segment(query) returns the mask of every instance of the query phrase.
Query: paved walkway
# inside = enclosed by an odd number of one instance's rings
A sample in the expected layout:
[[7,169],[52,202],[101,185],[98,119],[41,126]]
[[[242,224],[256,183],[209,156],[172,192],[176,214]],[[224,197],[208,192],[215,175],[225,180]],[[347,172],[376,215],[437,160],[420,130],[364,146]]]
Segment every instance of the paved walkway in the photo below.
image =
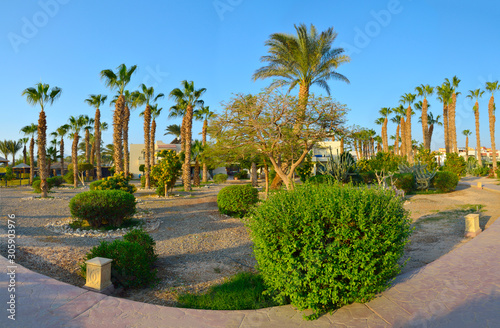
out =
[[482,189],[485,190],[491,191],[500,192],[500,187],[499,183],[500,183],[497,179],[495,179],[484,177],[463,177],[459,182],[459,184],[470,185],[468,186],[476,187],[477,189],[478,182],[482,182]]
[[386,327],[500,327],[500,219],[489,228],[467,244],[443,256],[425,267],[398,277],[393,286],[374,300],[365,304],[353,304],[342,308],[331,315],[326,315],[315,321],[307,322],[302,319],[302,314],[287,306],[248,311],[212,311],[172,308],[141,303],[94,293],[50,278],[19,266],[15,270],[15,298],[16,322],[8,319],[7,302],[10,294],[8,290],[9,278],[7,271],[12,269],[5,258],[0,257],[0,302],[4,308],[0,313],[0,327],[177,327]]

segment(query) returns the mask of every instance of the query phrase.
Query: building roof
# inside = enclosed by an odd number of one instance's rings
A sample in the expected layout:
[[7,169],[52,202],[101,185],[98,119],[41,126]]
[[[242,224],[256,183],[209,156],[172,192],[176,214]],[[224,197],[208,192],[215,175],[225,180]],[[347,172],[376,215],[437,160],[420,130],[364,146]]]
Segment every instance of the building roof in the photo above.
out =
[[2,157],[0,157],[0,162],[6,163],[10,163],[8,162],[10,161]]

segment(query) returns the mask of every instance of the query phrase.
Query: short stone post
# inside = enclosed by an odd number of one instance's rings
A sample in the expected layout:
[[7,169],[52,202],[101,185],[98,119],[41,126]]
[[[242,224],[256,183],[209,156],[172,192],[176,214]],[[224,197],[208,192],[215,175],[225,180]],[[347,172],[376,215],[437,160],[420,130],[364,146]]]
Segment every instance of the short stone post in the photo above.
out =
[[481,182],[477,182],[477,188],[482,189],[483,187],[482,183]]
[[465,237],[470,238],[476,237],[482,230],[479,226],[479,214],[469,214],[465,216]]
[[88,289],[104,293],[114,289],[111,280],[111,262],[114,260],[100,257],[97,257],[90,260],[86,261],[87,266],[86,273],[86,283],[84,287]]

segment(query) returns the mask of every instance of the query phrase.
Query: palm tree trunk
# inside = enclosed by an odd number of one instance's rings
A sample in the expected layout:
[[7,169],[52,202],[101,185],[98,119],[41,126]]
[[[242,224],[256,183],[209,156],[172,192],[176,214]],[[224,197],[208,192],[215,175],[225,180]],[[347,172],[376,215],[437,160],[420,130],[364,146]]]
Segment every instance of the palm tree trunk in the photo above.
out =
[[422,114],[421,118],[423,135],[424,143],[424,149],[426,149],[430,151],[430,146],[429,137],[428,132],[429,134],[428,123],[427,111],[428,109],[428,103],[426,98],[423,99],[422,108]]
[[193,182],[194,186],[199,187],[200,185],[200,165],[198,159],[196,159],[195,164],[194,171]]
[[64,140],[62,136],[61,138],[60,145],[60,149],[61,161],[60,159],[61,167],[61,176],[65,175],[64,174]]
[[491,142],[492,157],[493,171],[493,175],[496,179],[497,176],[496,172],[497,168],[496,157],[495,133],[495,124],[496,120],[495,115],[495,111],[494,96],[492,95],[490,99],[488,107],[489,121],[490,134]]
[[123,114],[125,102],[123,94],[120,94],[115,104],[115,109],[113,117],[113,128],[114,126],[113,134],[114,156],[113,156],[115,168],[115,173],[123,172],[123,158],[122,135],[123,125],[122,127],[123,119]]
[[72,148],[72,157],[73,175],[74,181],[73,185],[75,189],[78,185],[78,162],[77,153],[79,138],[79,136],[75,131],[74,136]]
[[301,128],[305,117],[305,113],[307,108],[308,99],[309,95],[309,87],[305,85],[301,84],[300,83],[299,92],[299,106],[298,119],[296,124],[294,127],[294,132],[296,135]]
[[[89,163],[90,163],[90,133],[88,129],[86,129],[85,132],[85,154],[86,162]],[[90,170],[87,170],[86,173],[87,179],[90,180]]]
[[[205,147],[206,145],[207,127],[208,124],[207,119],[205,119],[203,124],[202,133],[202,146]],[[208,180],[208,168],[206,162],[206,160],[203,160],[203,164],[202,178],[202,182],[206,183]]]
[[342,135],[340,142],[340,153],[342,154],[344,151],[344,138]]
[[101,153],[100,149],[101,141],[100,120],[100,112],[99,108],[96,108],[95,119],[94,131],[95,131],[94,145],[96,156],[96,175],[98,180],[102,179],[101,158]]
[[151,108],[149,104],[147,104],[144,113],[144,143],[145,157],[144,155],[145,163],[144,171],[145,179],[145,188],[148,189],[150,188],[150,134],[151,112]]
[[477,100],[474,107],[475,108],[474,112],[475,116],[476,139],[476,154],[478,162],[479,165],[482,166],[482,161],[481,150],[480,139],[479,120],[479,108]]
[[154,166],[155,164],[155,143],[156,125],[155,118],[152,119],[151,130],[151,135],[150,148],[151,166]]
[[450,136],[449,127],[448,108],[448,104],[445,103],[443,106],[443,120],[444,130],[445,146],[445,150],[447,154],[450,153]]
[[38,127],[38,157],[39,155],[38,161],[39,173],[41,182],[40,186],[42,195],[41,196],[42,198],[46,198],[48,193],[47,177],[46,154],[46,128],[47,130],[46,121],[46,116],[43,109],[42,109],[39,116]]
[[451,145],[450,145],[452,153],[453,152],[458,152],[457,138],[456,131],[455,117],[456,107],[456,93],[455,91],[452,95],[452,101],[450,105],[449,106],[449,129],[450,139]]
[[404,117],[402,114],[400,121],[401,142],[400,152],[402,156],[405,156],[406,154],[406,144],[407,146],[406,137],[406,129]]
[[465,149],[466,149],[465,157],[467,164],[468,162],[468,150],[469,138],[467,134],[466,136],[466,145]]
[[34,161],[35,163],[34,154],[34,147],[35,145],[34,136],[31,137],[30,146],[30,185],[32,185],[34,178]]
[[385,152],[389,152],[388,140],[387,129],[388,118],[386,117],[385,116],[384,121],[382,128],[382,135],[383,151]]
[[394,153],[395,155],[399,155],[399,146],[400,130],[400,126],[398,123],[396,131],[396,136],[394,146]]
[[27,154],[26,143],[24,144],[23,153],[23,163],[26,164],[28,163],[26,163],[27,161]]
[[412,110],[411,105],[409,105],[406,111],[406,124],[405,122],[406,128],[406,150],[408,158],[409,163],[413,165],[413,153],[412,140],[411,119]]
[[130,116],[130,110],[127,104],[124,104],[123,123],[123,131],[122,129],[123,137],[123,149],[124,167],[124,171],[125,177],[128,177],[129,173],[129,161],[130,163],[128,144],[128,135]]
[[185,149],[185,158],[183,168],[184,191],[191,191],[191,178],[190,173],[191,151],[192,128],[193,110],[193,106],[187,106],[185,116],[185,133],[184,131],[185,143],[184,145]]
[[428,132],[428,140],[429,146],[430,146],[432,138],[434,126],[434,124],[430,124]]

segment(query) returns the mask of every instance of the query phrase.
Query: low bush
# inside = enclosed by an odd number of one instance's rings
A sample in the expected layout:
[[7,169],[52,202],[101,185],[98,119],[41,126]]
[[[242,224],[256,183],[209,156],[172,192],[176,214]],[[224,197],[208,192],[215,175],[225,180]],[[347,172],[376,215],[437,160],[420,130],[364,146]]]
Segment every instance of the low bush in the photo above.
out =
[[133,194],[138,189],[134,186],[129,184],[130,179],[125,177],[123,173],[118,173],[111,177],[103,178],[100,183],[94,184],[95,190],[119,190],[127,192]]
[[99,190],[99,188],[98,188],[104,181],[104,179],[100,180],[97,180],[91,183],[90,184],[89,186],[90,190]]
[[486,176],[488,175],[490,170],[488,166],[481,166],[477,165],[472,171],[472,175],[477,176]]
[[252,217],[248,222],[254,244],[254,251],[260,272],[268,289],[268,293],[274,294],[276,302],[288,297],[292,304],[300,310],[310,309],[316,312],[307,319],[315,318],[320,314],[328,312],[350,303],[368,301],[387,288],[392,278],[400,272],[399,260],[403,253],[411,231],[411,224],[401,198],[396,197],[392,191],[375,188],[321,184],[317,185],[305,184],[297,186],[295,190],[276,193],[252,212]]
[[455,173],[458,177],[462,176],[465,174],[467,165],[464,158],[456,153],[448,153],[444,162],[443,171],[447,171]]
[[227,186],[220,190],[217,196],[217,203],[220,213],[238,217],[242,217],[249,211],[252,206],[258,202],[258,190],[250,185],[235,185],[233,186]]
[[61,186],[64,182],[64,178],[61,176],[55,176],[46,180],[51,180],[52,185],[56,187],[57,187]]
[[235,177],[239,179],[249,179],[249,175],[247,171],[243,170],[235,174]]
[[[41,193],[41,181],[40,179],[33,181],[32,187],[35,193]],[[54,185],[54,180],[53,180],[50,178],[48,178],[47,181],[48,191],[50,191]]]
[[74,174],[73,170],[68,170],[66,174],[63,177],[63,178],[66,182],[67,183],[73,185],[74,183]]
[[408,164],[405,157],[397,155],[390,153],[378,152],[375,157],[367,160],[358,160],[357,164],[361,172],[379,171],[383,170],[387,172],[394,172],[398,171],[399,165],[404,164]]
[[127,288],[136,287],[145,287],[150,285],[156,281],[157,270],[152,267],[157,257],[151,257],[148,252],[148,249],[139,243],[130,241],[126,240],[116,240],[110,243],[103,240],[98,246],[93,247],[90,251],[84,258],[84,263],[80,266],[81,270],[80,272],[83,277],[86,277],[86,266],[85,261],[96,257],[101,257],[108,258],[113,260],[111,268],[111,280],[116,287],[122,286]]
[[335,180],[332,176],[328,175],[318,175],[320,174],[313,176],[308,179],[307,182],[314,184],[329,183],[334,183],[335,181]]
[[33,183],[37,181],[40,181],[40,177],[38,176],[37,176],[33,178],[33,182],[32,185],[33,187]]
[[228,175],[226,174],[216,174],[213,178],[214,182],[220,184],[225,183],[228,177]]
[[135,229],[124,235],[124,240],[137,243],[143,247],[150,258],[151,257],[155,262],[157,258],[155,251],[155,246],[156,244],[153,238],[149,234],[144,231],[140,229]]
[[135,198],[132,194],[119,190],[96,190],[85,192],[78,194],[71,199],[69,204],[71,213],[74,218],[85,220],[93,227],[97,228],[104,224],[108,224],[115,227],[119,227],[124,220],[134,215],[136,208],[136,203]]
[[370,171],[368,172],[364,172],[359,174],[364,184],[369,184],[378,183],[377,180],[375,173],[376,172]]
[[395,185],[397,189],[403,190],[405,193],[409,193],[415,190],[415,176],[411,173],[402,173],[404,174],[397,173],[399,174],[394,174],[393,179],[394,182],[395,180]]
[[458,184],[459,180],[459,178],[456,173],[447,171],[438,171],[434,177],[432,181],[432,186],[441,192],[449,192],[455,190]]

